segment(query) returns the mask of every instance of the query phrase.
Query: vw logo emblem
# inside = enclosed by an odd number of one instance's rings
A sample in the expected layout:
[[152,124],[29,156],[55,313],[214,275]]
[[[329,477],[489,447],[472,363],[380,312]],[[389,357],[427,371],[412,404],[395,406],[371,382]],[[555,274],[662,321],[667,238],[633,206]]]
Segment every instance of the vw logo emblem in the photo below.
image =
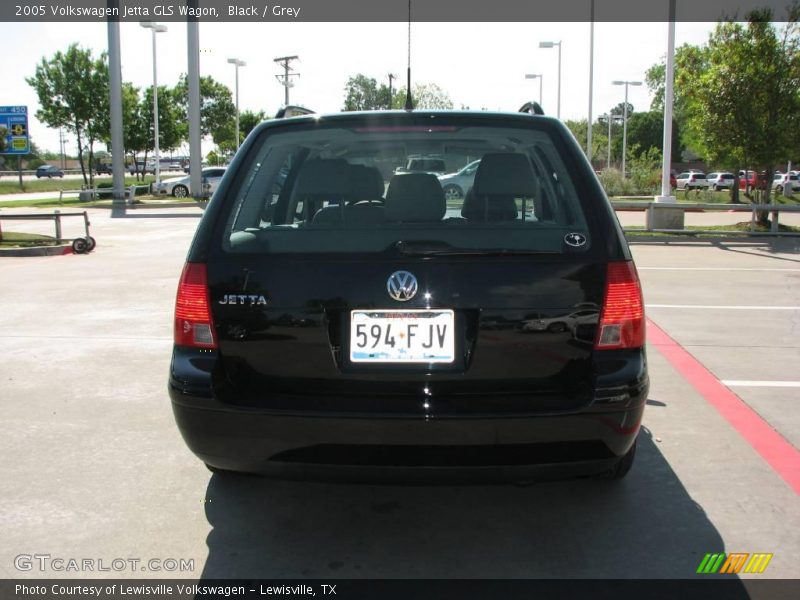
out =
[[564,238],[565,243],[570,246],[575,247],[580,247],[586,244],[586,236],[580,233],[568,233]]
[[396,271],[389,276],[387,283],[387,291],[392,299],[403,302],[410,300],[415,296],[418,290],[418,283],[416,277],[411,273],[407,271]]

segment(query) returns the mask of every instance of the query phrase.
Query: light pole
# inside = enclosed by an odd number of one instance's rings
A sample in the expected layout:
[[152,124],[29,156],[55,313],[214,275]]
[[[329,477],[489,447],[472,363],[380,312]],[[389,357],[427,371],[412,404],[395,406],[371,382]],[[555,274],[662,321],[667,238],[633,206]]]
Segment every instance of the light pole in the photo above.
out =
[[561,85],[561,53],[562,41],[555,42],[551,41],[544,41],[539,44],[539,48],[553,48],[554,46],[558,46],[558,72],[557,95],[557,118],[560,119],[560,107]]
[[625,85],[625,91],[623,111],[623,139],[622,162],[622,174],[623,178],[626,178],[626,155],[627,133],[627,117],[628,95],[628,86],[642,86],[642,81],[623,81],[617,80],[612,82],[613,85]]
[[526,74],[524,79],[539,79],[539,105],[542,106],[542,86],[543,74]]
[[240,138],[239,105],[239,67],[243,67],[246,66],[246,62],[235,58],[230,58],[226,61],[231,64],[235,65],[235,101],[236,111],[235,124],[236,146],[237,152],[240,145]]
[[167,31],[167,26],[151,22],[140,22],[141,27],[151,29],[152,35],[153,69],[153,94],[154,128],[154,162],[155,166],[154,171],[157,186],[160,182],[159,135],[158,100],[157,83],[156,34]]
[[612,130],[611,126],[613,120],[619,120],[620,117],[616,115],[612,115],[610,112],[602,116],[602,118],[607,118],[608,128],[608,142],[607,159],[607,163],[606,168],[610,170],[611,158],[611,144]]
[[669,7],[668,41],[665,70],[665,84],[664,107],[662,174],[661,195],[656,198],[656,202],[675,202],[670,184],[672,128],[672,121],[674,94],[673,90],[674,82],[674,55],[675,33],[675,0],[670,0]]

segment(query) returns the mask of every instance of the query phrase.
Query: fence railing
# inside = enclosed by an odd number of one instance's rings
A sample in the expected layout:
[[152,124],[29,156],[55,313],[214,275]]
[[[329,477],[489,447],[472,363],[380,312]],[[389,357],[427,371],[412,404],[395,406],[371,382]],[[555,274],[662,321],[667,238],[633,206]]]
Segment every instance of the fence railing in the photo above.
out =
[[[69,190],[59,190],[59,201],[63,200],[64,195],[78,195],[80,199],[85,201],[96,200],[99,194],[109,194],[113,195],[113,188],[89,188],[91,189]],[[132,202],[136,194],[136,190],[141,188],[150,190],[150,184],[143,185],[132,185],[124,188],[126,202]]]
[[[611,201],[613,209],[628,211],[632,210],[649,212],[646,221],[645,231],[659,233],[691,234],[702,233],[718,233],[746,235],[800,235],[794,232],[779,232],[779,216],[781,212],[788,213],[800,213],[800,204],[732,204],[702,203],[639,201]],[[658,222],[658,218],[652,218],[656,211],[661,210],[693,212],[720,211],[750,213],[750,225],[748,231],[736,230],[727,230],[677,229],[654,228],[649,225],[653,222]],[[768,212],[770,216],[770,232],[756,232],[757,215],[762,212]],[[642,231],[638,230],[626,229],[626,231]]]

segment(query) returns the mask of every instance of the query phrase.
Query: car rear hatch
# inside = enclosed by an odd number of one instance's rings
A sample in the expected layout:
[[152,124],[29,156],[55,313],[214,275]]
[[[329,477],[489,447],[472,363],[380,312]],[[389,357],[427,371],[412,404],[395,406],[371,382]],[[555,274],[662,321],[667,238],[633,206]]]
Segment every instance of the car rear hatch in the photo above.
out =
[[[307,131],[265,133],[245,149],[248,156],[230,168],[238,173],[233,184],[229,172],[216,198],[218,216],[207,264],[208,298],[221,367],[215,373],[216,392],[224,402],[284,411],[464,415],[572,411],[592,402],[595,382],[595,358],[610,262],[624,260],[616,226],[597,193],[594,176],[579,160],[579,149],[551,123],[538,128],[530,121],[495,130],[480,122],[473,136],[467,127],[445,123],[440,128],[340,127],[311,136]],[[473,188],[458,205],[445,203],[440,184],[432,174],[392,174],[412,150],[432,151],[463,164],[482,158]]]

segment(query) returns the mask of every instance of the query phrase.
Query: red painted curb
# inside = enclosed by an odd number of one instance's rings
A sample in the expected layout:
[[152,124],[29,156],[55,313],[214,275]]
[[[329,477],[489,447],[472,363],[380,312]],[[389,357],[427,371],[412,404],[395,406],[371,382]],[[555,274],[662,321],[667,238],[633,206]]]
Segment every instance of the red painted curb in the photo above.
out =
[[724,385],[700,362],[652,321],[647,319],[647,339],[700,394],[762,457],[779,476],[793,489],[796,494],[800,496],[800,452],[757,413],[740,398]]

